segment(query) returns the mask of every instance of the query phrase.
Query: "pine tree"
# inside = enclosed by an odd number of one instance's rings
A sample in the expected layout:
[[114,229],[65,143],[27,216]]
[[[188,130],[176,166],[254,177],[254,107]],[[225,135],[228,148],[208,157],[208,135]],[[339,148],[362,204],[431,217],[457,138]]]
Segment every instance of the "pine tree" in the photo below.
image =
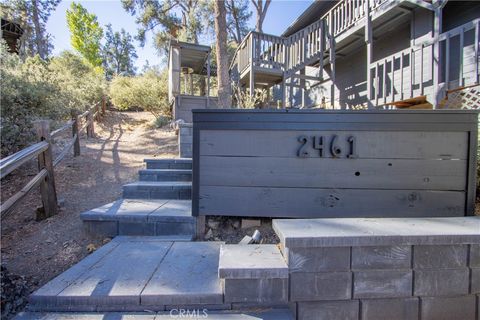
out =
[[222,1],[215,1],[215,23],[216,43],[215,50],[216,48],[217,70],[218,94],[218,106],[221,108],[231,108],[231,88],[229,74],[229,69],[227,47],[227,36],[226,13],[225,3]]
[[263,23],[268,9],[271,2],[271,0],[265,0],[265,4],[262,0],[251,0],[256,9],[256,31],[259,32],[263,32]]
[[123,74],[124,75],[134,75],[135,73],[134,60],[138,57],[134,45],[132,36],[123,29],[119,32],[114,32],[112,29],[111,24],[108,24],[105,36],[106,42],[102,50],[103,62],[104,67],[107,78],[111,79],[113,75]]

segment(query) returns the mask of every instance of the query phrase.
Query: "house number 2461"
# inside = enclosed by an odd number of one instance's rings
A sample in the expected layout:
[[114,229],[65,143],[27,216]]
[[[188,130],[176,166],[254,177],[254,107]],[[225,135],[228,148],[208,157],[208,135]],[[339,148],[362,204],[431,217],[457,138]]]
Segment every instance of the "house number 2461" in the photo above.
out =
[[328,138],[324,136],[317,136],[309,137],[305,135],[300,135],[297,140],[301,144],[297,152],[297,156],[303,158],[311,157],[308,146],[310,145],[313,149],[318,150],[319,157],[326,157],[329,152],[332,157],[340,157],[344,156],[352,159],[357,157],[356,148],[356,138],[353,136],[347,136],[346,141],[342,141],[336,134]]

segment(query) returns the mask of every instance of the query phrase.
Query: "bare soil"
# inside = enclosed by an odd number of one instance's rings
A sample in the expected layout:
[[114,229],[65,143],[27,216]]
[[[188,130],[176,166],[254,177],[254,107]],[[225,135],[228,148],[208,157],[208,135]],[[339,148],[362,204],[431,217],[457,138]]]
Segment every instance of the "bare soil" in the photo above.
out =
[[[87,245],[100,246],[104,240],[91,238],[84,231],[79,216],[81,212],[94,208],[115,200],[121,196],[121,188],[123,184],[137,180],[138,170],[143,168],[143,158],[162,157],[175,157],[178,153],[175,132],[167,128],[157,129],[153,127],[154,116],[145,112],[126,112],[108,111],[100,123],[95,123],[95,138],[81,137],[81,154],[78,158],[70,154],[55,168],[55,179],[58,199],[62,204],[59,214],[42,221],[36,221],[36,208],[42,205],[39,190],[32,191],[13,212],[1,220],[1,253],[2,263],[10,273],[27,278],[30,292],[34,290],[79,261],[88,254]],[[1,194],[2,202],[17,192],[37,173],[36,162],[32,161],[14,172],[1,181]],[[58,140],[54,154],[58,154],[62,147],[62,139]]]

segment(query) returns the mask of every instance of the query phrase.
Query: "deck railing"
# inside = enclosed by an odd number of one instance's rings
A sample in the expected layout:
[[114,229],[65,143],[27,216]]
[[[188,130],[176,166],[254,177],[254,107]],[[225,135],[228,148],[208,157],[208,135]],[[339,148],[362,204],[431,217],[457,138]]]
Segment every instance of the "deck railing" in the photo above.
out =
[[250,32],[243,40],[239,46],[232,61],[231,70],[236,64],[237,70],[241,75],[249,66],[258,66],[266,68],[277,69],[292,74],[307,64],[319,59],[321,53],[328,49],[327,36],[337,36],[354,25],[360,20],[366,17],[368,11],[373,12],[388,0],[344,0],[339,2],[321,18],[303,29],[287,37],[281,37],[255,32]]
[[[3,217],[11,212],[21,201],[26,195],[36,187],[40,186],[43,207],[43,211],[37,212],[37,219],[41,219],[49,217],[57,213],[57,199],[54,175],[54,169],[65,157],[73,146],[74,156],[80,156],[80,135],[82,131],[86,129],[87,136],[91,138],[94,134],[94,119],[98,119],[105,114],[105,98],[102,101],[97,103],[80,115],[73,109],[71,115],[72,119],[59,128],[50,132],[49,127],[49,120],[39,120],[34,123],[39,142],[36,143],[0,160],[0,179],[2,179],[15,170],[32,159],[37,158],[39,171],[21,190],[5,201],[2,201],[0,208],[0,216]],[[72,137],[54,160],[52,151],[56,138],[71,130]]]
[[[445,91],[451,89],[451,82],[456,81],[454,87],[461,87],[475,83],[479,83],[479,62],[480,58],[479,51],[480,19],[476,19],[465,24],[441,34],[437,38],[427,42],[423,42],[416,46],[409,48],[371,64],[368,71],[372,74],[372,83],[368,84],[372,90],[372,96],[368,98],[375,105],[384,104],[398,100],[412,98],[416,95],[424,95],[426,86],[437,86],[433,82],[435,78],[434,72],[440,71],[438,83],[444,84]],[[471,56],[470,62],[475,64],[475,73],[471,75],[467,84],[464,65],[467,56]],[[436,68],[430,65],[434,60],[434,45],[439,46],[439,61],[440,67]],[[465,46],[466,33],[474,31],[474,40],[472,46]],[[455,62],[458,67],[456,74],[452,74],[450,65]],[[452,39],[458,42],[458,46],[451,46]],[[473,51],[467,55],[463,54],[465,49]]]

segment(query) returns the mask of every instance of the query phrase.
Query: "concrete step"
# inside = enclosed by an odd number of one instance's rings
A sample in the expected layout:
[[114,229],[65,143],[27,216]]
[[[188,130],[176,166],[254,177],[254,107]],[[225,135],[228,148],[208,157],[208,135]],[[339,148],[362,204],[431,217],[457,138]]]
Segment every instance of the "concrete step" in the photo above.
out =
[[221,246],[219,262],[219,277],[223,279],[247,279],[270,278],[277,278],[288,279],[288,267],[284,258],[278,246],[273,244],[246,245],[226,244]]
[[128,199],[171,199],[186,200],[191,199],[192,183],[187,181],[140,181],[123,185],[123,198]]
[[191,214],[191,200],[154,200],[132,199],[121,199],[116,201],[94,209],[81,213],[81,218],[87,231],[91,234],[104,237],[113,237],[119,235],[144,236],[177,236],[184,240],[190,240],[194,237],[196,220]]
[[192,181],[192,169],[145,169],[139,171],[139,180],[142,181]]
[[192,169],[192,159],[190,158],[176,158],[172,159],[143,159],[146,164],[146,169]]
[[230,304],[224,304],[221,281],[217,274],[220,246],[222,242],[176,242],[159,240],[154,237],[134,237],[130,238],[116,238],[93,253],[33,293],[29,300],[28,311],[45,312],[119,312],[160,311],[183,308],[216,310],[232,308]]
[[267,244],[263,245],[222,245],[220,250],[219,267],[218,271],[220,279],[223,279],[224,293],[224,302],[233,304],[246,303],[253,305],[263,305],[276,306],[288,304],[288,267],[278,247],[272,244]]
[[97,312],[78,312],[62,313],[20,312],[13,320],[121,320],[169,320],[173,319],[196,320],[200,319],[219,320],[293,320],[294,318],[290,310],[286,309],[276,309],[249,311],[212,311],[200,309],[184,310],[181,315],[182,310],[173,310],[155,313],[151,312],[124,313],[112,312],[103,313]]

